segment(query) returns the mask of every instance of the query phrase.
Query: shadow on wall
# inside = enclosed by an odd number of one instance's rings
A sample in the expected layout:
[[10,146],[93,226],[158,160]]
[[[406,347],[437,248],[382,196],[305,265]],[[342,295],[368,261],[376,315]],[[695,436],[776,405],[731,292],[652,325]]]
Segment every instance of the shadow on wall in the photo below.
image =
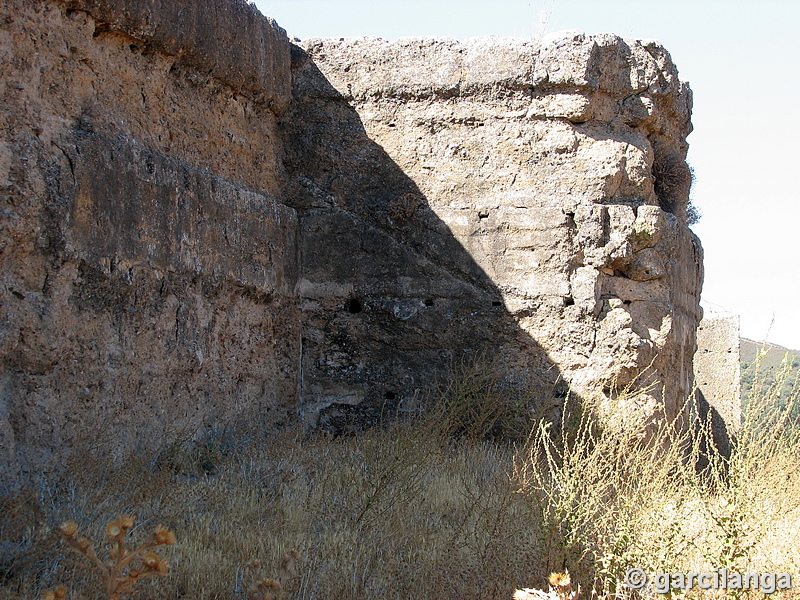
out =
[[292,46],[293,106],[283,123],[286,146],[284,161],[290,181],[285,202],[298,211],[300,266],[298,289],[303,313],[301,410],[308,423],[339,434],[375,424],[385,412],[412,410],[454,367],[487,358],[502,365],[501,384],[531,394],[538,409],[549,411],[558,409],[569,391],[557,367],[506,310],[500,290],[433,211],[415,183],[366,132],[358,114],[298,46]]
[[693,427],[693,433],[700,441],[699,455],[695,468],[698,475],[712,475],[708,472],[715,464],[711,457],[718,456],[724,459],[723,464],[727,464],[735,448],[735,439],[730,433],[724,419],[715,407],[709,403],[700,389],[696,389],[694,396],[695,405],[697,412]]

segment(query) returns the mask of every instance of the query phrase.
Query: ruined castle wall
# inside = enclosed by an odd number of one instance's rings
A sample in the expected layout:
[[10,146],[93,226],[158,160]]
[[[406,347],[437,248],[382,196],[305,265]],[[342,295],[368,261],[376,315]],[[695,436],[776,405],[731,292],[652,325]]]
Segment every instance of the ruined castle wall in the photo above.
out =
[[740,337],[739,316],[734,314],[708,312],[704,316],[697,329],[698,350],[694,357],[694,367],[695,382],[698,392],[698,408],[701,418],[709,420],[714,428],[715,439],[724,441],[717,443],[730,453],[730,440],[734,440],[741,426],[741,404]]
[[685,163],[691,97],[665,50],[655,43],[570,33],[534,43],[516,40],[313,40],[293,46],[279,27],[243,0],[9,0],[0,8],[0,202],[0,266],[0,471],[18,474],[52,466],[71,450],[121,454],[229,427],[264,430],[298,416],[336,432],[357,428],[418,405],[455,367],[472,362],[494,369],[537,410],[558,409],[569,389],[613,411],[627,385],[648,390],[640,399],[648,415],[676,416],[691,387],[702,258],[700,245],[685,224],[690,173]]
[[[404,347],[390,346],[383,351],[402,364],[410,361],[405,345],[430,348],[433,358],[410,374],[398,370],[379,374],[384,383],[413,396],[419,378],[431,377],[451,348],[486,350],[522,385],[537,384],[545,401],[561,384],[612,409],[628,385],[650,389],[640,400],[651,414],[661,406],[674,418],[691,391],[703,251],[684,221],[691,175],[684,161],[692,98],[665,50],[655,43],[569,32],[537,43],[493,38],[460,42],[440,39],[407,39],[389,42],[378,39],[307,40],[295,54],[294,148],[303,147],[290,172],[297,177],[303,260],[301,276],[309,300],[323,288],[327,305],[313,299],[317,323],[306,327],[316,343],[305,352],[304,399],[318,403],[359,402],[369,396],[370,376],[352,377],[364,363],[353,322],[371,322],[368,331],[399,328]],[[403,255],[372,253],[360,264],[342,263],[342,256],[315,254],[312,248],[338,228],[346,233],[349,248],[371,236],[356,230],[377,231],[396,242]],[[348,316],[341,311],[349,295],[365,300],[363,314]],[[377,264],[388,277],[372,280]]]
[[69,447],[119,453],[156,448],[169,439],[249,423],[270,424],[287,419],[297,407],[299,324],[294,292],[297,264],[295,211],[280,203],[281,146],[277,123],[290,101],[289,44],[284,32],[245,1],[169,2],[11,0],[0,8],[0,95],[0,262],[3,281],[0,290],[0,470],[4,473],[51,465]]

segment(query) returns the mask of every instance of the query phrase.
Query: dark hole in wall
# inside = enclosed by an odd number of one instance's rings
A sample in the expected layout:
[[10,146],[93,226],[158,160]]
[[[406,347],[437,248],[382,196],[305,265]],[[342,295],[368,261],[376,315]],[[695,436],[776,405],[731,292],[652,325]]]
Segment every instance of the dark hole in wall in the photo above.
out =
[[388,400],[393,400],[396,398],[396,394],[395,393],[391,391],[387,391],[385,394],[385,398]]
[[357,314],[363,311],[363,306],[361,301],[355,298],[353,298],[348,300],[345,307],[347,311],[351,314]]
[[92,37],[97,37],[105,33],[108,33],[112,31],[112,28],[110,24],[99,21],[97,21],[95,25],[95,30]]
[[[335,343],[334,334],[323,328],[320,346],[309,349],[309,369],[303,372],[304,380],[330,382],[332,377],[365,388],[365,398],[357,405],[332,405],[320,411],[319,428],[340,433],[364,429],[391,416],[389,409],[408,397],[406,376],[414,377],[414,388],[433,391],[457,372],[460,360],[479,355],[488,357],[481,371],[494,370],[504,389],[530,396],[538,411],[555,415],[556,409],[550,406],[558,368],[505,307],[502,291],[462,246],[432,209],[416,182],[367,134],[361,117],[347,99],[328,82],[308,55],[296,45],[291,52],[295,76],[295,103],[281,123],[287,137],[284,161],[290,181],[296,182],[296,206],[301,224],[301,255],[308,268],[352,285],[350,294],[341,298],[332,308],[350,324],[366,369],[357,376],[320,367],[316,352],[323,359],[326,346]],[[338,200],[339,205],[316,208],[315,189],[302,183],[307,179]],[[479,218],[493,219],[492,208],[477,205],[469,213],[470,224],[477,226]],[[341,247],[331,252],[317,252],[333,231],[341,231]],[[341,262],[351,247],[359,249],[359,260],[350,265]],[[364,294],[362,313],[351,317],[355,294]],[[401,319],[415,307],[425,318]],[[405,126],[387,119],[379,124],[384,128]],[[403,391],[385,387],[392,381],[403,382]],[[473,118],[458,124],[471,127],[483,126]],[[409,204],[415,223],[402,213]],[[378,280],[376,273],[392,274],[388,281]],[[370,297],[370,310],[366,311],[366,298]],[[410,281],[399,285],[399,277]],[[440,308],[429,311],[420,306]]]

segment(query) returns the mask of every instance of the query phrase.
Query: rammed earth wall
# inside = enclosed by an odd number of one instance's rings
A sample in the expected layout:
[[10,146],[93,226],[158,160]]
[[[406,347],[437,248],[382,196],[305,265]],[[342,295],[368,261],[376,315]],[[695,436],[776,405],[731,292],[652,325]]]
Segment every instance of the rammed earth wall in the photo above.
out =
[[[379,387],[390,397],[421,394],[440,369],[466,350],[498,356],[510,385],[536,389],[540,402],[549,403],[567,387],[615,412],[633,389],[647,390],[635,400],[650,415],[663,408],[669,418],[678,417],[691,390],[702,266],[701,245],[684,222],[691,174],[684,161],[690,124],[691,95],[664,49],[656,43],[567,32],[536,43],[493,38],[471,40],[411,39],[389,42],[377,39],[308,40],[293,53],[294,97],[287,128],[287,170],[294,192],[288,199],[300,215],[301,272],[298,293],[312,306],[313,318],[305,321],[304,400],[320,407],[380,401]],[[356,316],[341,313],[348,298],[356,298],[366,309]]]
[[0,107],[0,198],[3,204],[0,259],[3,274],[0,346],[0,452],[4,471],[24,472],[42,465],[53,467],[69,448],[114,454],[155,449],[174,438],[257,422],[266,426],[286,420],[296,412],[301,326],[296,298],[297,261],[295,211],[282,204],[282,146],[277,124],[290,102],[289,46],[284,31],[245,2],[99,2],[11,0],[0,8],[0,60],[3,72]]
[[454,365],[469,361],[494,359],[507,386],[527,390],[537,408],[554,411],[569,388],[614,413],[626,385],[647,390],[638,400],[646,415],[682,418],[681,402],[690,394],[703,260],[700,245],[685,223],[690,175],[684,162],[692,96],[663,48],[656,43],[568,32],[536,43],[516,40],[312,40],[292,46],[283,30],[244,1],[10,0],[0,8],[0,174],[2,287],[0,291],[0,469],[12,480],[36,468],[52,468],[75,448],[120,454],[231,427],[263,432],[297,418],[336,431],[367,426],[388,412],[413,407]]

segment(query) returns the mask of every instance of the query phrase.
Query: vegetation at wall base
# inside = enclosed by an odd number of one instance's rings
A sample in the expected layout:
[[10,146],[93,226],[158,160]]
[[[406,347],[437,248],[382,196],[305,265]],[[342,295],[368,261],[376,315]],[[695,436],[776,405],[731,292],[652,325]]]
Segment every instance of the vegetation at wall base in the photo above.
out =
[[[240,444],[191,442],[115,461],[78,451],[65,477],[38,477],[23,493],[0,500],[0,599],[106,598],[97,576],[73,562],[62,540],[71,530],[57,529],[62,522],[80,522],[90,540],[119,534],[106,529],[126,514],[131,537],[142,539],[160,523],[176,533],[179,542],[170,548],[169,577],[151,577],[137,589],[142,599],[297,599],[448,598],[511,599],[516,590],[548,590],[554,574],[567,574],[581,598],[660,598],[652,585],[636,591],[624,585],[625,572],[634,565],[648,572],[705,572],[723,568],[741,572],[787,572],[800,581],[800,434],[790,419],[798,395],[777,406],[770,394],[751,398],[732,458],[712,457],[703,478],[697,476],[693,464],[703,447],[701,436],[688,437],[673,430],[662,420],[608,424],[570,397],[557,423],[538,420],[525,439],[513,443],[495,437],[482,425],[471,433],[461,408],[449,416],[432,410],[426,418],[386,425],[352,437],[306,436],[296,431],[278,432]],[[726,593],[696,589],[672,595],[688,598],[758,598],[761,592],[730,590]],[[798,597],[797,591],[783,590],[774,597]],[[496,415],[496,401],[485,404]],[[670,444],[648,443],[659,437]]]
[[[126,549],[126,537],[136,522],[129,516],[121,516],[106,525],[106,542],[109,560],[104,561],[89,539],[78,535],[78,525],[72,521],[66,521],[59,526],[59,531],[66,546],[75,552],[83,561],[76,563],[98,576],[104,600],[120,600],[136,595],[137,590],[132,589],[143,581],[151,577],[168,575],[169,564],[154,551],[158,546],[176,544],[175,534],[159,524],[152,535],[136,549]],[[59,584],[52,590],[45,591],[42,596],[43,600],[58,600],[67,596],[68,588]]]

